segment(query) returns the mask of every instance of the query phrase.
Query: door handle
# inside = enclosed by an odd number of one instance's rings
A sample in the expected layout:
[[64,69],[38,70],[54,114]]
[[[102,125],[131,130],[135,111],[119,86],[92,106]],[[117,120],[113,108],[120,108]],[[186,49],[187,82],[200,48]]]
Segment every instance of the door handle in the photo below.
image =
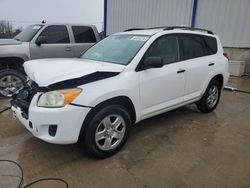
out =
[[214,63],[209,63],[208,66],[214,66]]
[[177,74],[182,73],[183,73],[187,70],[183,69],[179,69],[177,72]]
[[72,49],[72,47],[66,47],[66,51],[71,51]]

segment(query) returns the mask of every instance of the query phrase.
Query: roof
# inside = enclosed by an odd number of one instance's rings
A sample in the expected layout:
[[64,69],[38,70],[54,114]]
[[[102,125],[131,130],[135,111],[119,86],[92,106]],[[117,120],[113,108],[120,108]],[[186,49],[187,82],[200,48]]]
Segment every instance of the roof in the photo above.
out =
[[[67,22],[39,22],[41,23],[36,23],[34,24],[47,25],[71,25],[69,26],[73,25],[80,26],[84,26],[95,27],[95,25],[91,24],[79,23],[71,22],[73,23]],[[32,23],[31,25],[33,25]]]

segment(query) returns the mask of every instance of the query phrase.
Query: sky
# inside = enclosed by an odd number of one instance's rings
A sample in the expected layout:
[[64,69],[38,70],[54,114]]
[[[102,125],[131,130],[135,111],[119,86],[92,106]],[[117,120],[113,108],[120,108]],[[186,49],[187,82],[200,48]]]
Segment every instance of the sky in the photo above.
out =
[[79,23],[92,24],[97,26],[99,32],[102,31],[103,25],[103,9],[104,0],[0,0],[0,20],[8,20],[13,23],[14,27],[24,27],[30,24],[35,23],[39,23],[43,20],[50,22],[60,22]]

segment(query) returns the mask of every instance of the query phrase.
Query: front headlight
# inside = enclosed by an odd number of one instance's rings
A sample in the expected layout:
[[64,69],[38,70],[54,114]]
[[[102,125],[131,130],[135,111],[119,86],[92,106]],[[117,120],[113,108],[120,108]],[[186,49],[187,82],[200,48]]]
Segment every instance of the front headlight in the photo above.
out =
[[36,104],[40,107],[61,107],[65,106],[70,103],[81,93],[81,89],[79,88],[74,89],[60,90],[48,92],[41,95],[38,101],[38,104]]

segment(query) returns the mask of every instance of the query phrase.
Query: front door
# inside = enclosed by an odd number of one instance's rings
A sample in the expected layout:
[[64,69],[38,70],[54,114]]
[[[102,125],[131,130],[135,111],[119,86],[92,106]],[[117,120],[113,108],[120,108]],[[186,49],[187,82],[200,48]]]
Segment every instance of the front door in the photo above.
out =
[[145,54],[144,59],[148,57],[161,57],[163,60],[164,66],[160,68],[154,68],[140,71],[140,93],[141,99],[142,117],[145,118],[165,111],[169,108],[183,102],[183,98],[185,85],[185,64],[180,61],[180,57],[179,42],[177,35],[166,35],[162,36],[154,41]]
[[47,27],[41,32],[39,36],[43,36],[46,38],[46,42],[40,45],[38,45],[34,42],[30,44],[30,49],[31,59],[50,58],[70,58],[74,57],[74,51],[73,53],[72,43],[71,45],[67,27],[64,25],[52,25]]

